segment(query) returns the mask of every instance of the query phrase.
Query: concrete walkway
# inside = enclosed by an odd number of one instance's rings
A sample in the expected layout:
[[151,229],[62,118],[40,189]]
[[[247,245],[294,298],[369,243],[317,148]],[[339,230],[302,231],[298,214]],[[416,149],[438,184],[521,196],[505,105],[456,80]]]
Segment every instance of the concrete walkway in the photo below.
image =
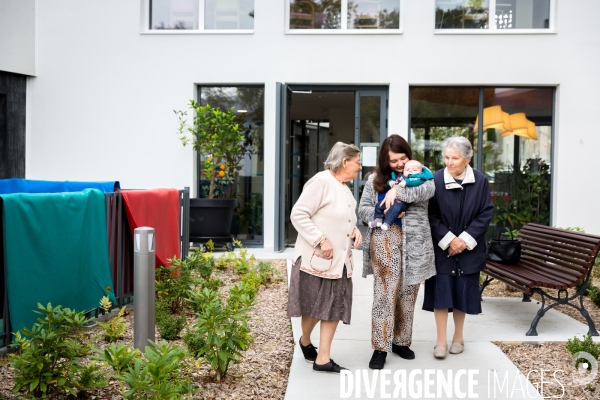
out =
[[[483,315],[467,316],[465,328],[465,352],[459,355],[449,355],[443,360],[435,359],[432,354],[436,338],[436,331],[433,313],[421,310],[423,299],[423,286],[420,290],[416,304],[413,333],[413,343],[411,347],[416,353],[415,360],[404,360],[394,354],[389,354],[383,371],[373,371],[367,367],[372,353],[370,339],[373,277],[361,278],[361,263],[353,277],[354,291],[351,325],[339,324],[332,346],[332,358],[339,364],[351,370],[348,376],[313,373],[312,364],[306,363],[297,344],[301,335],[300,318],[292,318],[292,328],[296,345],[285,399],[392,398],[444,398],[517,399],[540,398],[535,388],[492,341],[530,342],[535,341],[564,341],[576,335],[580,337],[588,332],[587,326],[559,312],[551,310],[542,318],[537,328],[539,336],[529,337],[525,335],[539,306],[538,302],[523,303],[520,298],[484,298]],[[319,342],[318,325],[311,338],[316,347]],[[289,250],[273,258],[287,258],[292,254]],[[450,316],[448,330],[449,340],[453,331],[453,324]],[[355,251],[354,260],[362,260],[362,251]],[[292,264],[288,259],[288,273]],[[256,254],[256,258],[261,258],[262,254]]]

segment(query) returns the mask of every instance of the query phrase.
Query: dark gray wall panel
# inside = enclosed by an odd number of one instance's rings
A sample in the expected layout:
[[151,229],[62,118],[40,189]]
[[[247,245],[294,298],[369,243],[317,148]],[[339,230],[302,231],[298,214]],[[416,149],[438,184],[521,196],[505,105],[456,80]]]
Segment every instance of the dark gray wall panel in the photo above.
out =
[[25,178],[25,150],[26,102],[26,81],[27,77],[23,75],[0,71],[0,179],[11,178]]

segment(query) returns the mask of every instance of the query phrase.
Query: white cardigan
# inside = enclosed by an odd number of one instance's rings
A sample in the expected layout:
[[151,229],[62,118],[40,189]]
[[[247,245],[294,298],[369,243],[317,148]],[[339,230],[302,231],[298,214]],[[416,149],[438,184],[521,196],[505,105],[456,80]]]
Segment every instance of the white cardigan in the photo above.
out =
[[[294,255],[294,262],[300,255],[302,259],[300,269],[310,274],[329,279],[338,279],[342,277],[344,264],[347,269],[347,276],[351,277],[353,272],[352,247],[353,242],[350,238],[356,225],[356,201],[347,185],[339,183],[328,169],[316,174],[305,184],[303,190],[290,215],[291,221],[298,233]],[[324,258],[318,245],[324,238],[328,239],[333,248],[333,259],[329,260]]]

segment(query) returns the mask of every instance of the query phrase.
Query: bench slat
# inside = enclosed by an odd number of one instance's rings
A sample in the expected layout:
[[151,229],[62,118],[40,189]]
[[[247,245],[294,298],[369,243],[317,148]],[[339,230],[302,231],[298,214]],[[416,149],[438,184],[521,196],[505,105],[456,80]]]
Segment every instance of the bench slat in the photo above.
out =
[[522,266],[503,266],[499,267],[488,267],[489,269],[501,274],[509,276],[517,282],[527,286],[536,286],[550,288],[566,288],[566,284],[561,284],[557,279],[553,279],[550,283],[547,276],[540,275],[539,273],[529,270]]
[[523,283],[528,285],[531,282],[535,282],[535,285],[553,288],[565,288],[574,286],[578,280],[580,275],[575,276],[554,266],[547,265],[546,267],[540,267],[539,263],[535,262],[530,262],[522,259],[520,263],[513,265],[494,264],[494,269],[501,273],[505,271],[509,271],[515,274],[523,277]]
[[497,274],[489,269],[486,269],[482,272],[484,272],[495,279],[496,279],[506,284],[511,287],[524,293],[528,295],[531,294],[531,289],[527,287],[520,285],[517,284],[507,279],[501,275]]
[[576,244],[580,244],[585,243],[594,247],[597,247],[600,242],[600,236],[581,232],[569,231],[557,228],[549,227],[544,225],[532,223],[528,223],[522,228],[521,232],[531,232],[529,231],[537,232],[543,234],[548,234],[556,238],[563,237],[568,239],[572,239]]
[[553,256],[537,253],[530,253],[525,250],[522,250],[522,259],[543,260],[551,264],[559,265],[568,269],[576,270],[580,273],[586,273],[588,269],[587,268],[572,264],[568,262],[554,258],[552,253],[547,253]]
[[584,266],[588,266],[590,263],[590,259],[593,253],[590,249],[585,249],[585,252],[579,251],[571,246],[568,248],[561,248],[557,243],[547,240],[535,240],[538,238],[525,237],[527,238],[520,238],[522,245],[522,249],[526,249],[535,252],[543,253],[549,251],[566,260],[572,260],[572,262]]

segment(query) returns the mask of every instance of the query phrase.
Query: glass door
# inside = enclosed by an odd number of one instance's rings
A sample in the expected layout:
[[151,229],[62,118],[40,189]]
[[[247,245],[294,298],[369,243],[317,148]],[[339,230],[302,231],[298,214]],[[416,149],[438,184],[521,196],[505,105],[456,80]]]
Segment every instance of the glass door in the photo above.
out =
[[359,173],[358,180],[358,184],[354,186],[354,182],[350,182],[351,188],[357,201],[358,202],[368,178],[375,170],[380,145],[387,136],[388,92],[387,90],[358,90],[355,94],[355,143],[361,151],[361,160],[363,168]]

